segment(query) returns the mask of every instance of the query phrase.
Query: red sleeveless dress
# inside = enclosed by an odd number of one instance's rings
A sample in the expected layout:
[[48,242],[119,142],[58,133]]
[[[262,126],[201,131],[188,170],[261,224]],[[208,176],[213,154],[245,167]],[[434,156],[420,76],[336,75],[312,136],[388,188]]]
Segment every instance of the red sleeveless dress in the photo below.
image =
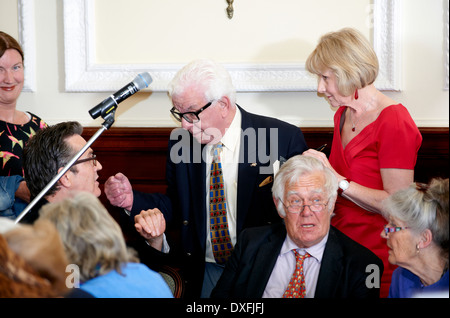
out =
[[[340,107],[334,117],[334,132],[332,146],[329,160],[334,169],[344,177],[366,187],[376,189],[383,189],[383,185],[380,170],[381,168],[414,169],[417,158],[417,154],[422,142],[422,137],[417,127],[406,108],[402,104],[388,106],[383,110],[375,121],[367,126],[343,148],[340,133],[340,121],[346,107]],[[396,266],[391,265],[388,261],[388,250],[385,239],[381,238],[380,233],[387,222],[381,214],[370,212],[339,195],[335,207],[335,215],[331,221],[332,225],[357,242],[374,252],[384,263],[384,271],[381,281],[381,297],[387,297],[391,280],[392,273]]]

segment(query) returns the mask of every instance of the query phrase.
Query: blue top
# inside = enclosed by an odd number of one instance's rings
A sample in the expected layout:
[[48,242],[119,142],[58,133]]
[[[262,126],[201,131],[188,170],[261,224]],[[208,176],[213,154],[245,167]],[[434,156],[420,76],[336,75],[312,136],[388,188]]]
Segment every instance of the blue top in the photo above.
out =
[[173,298],[172,292],[160,274],[150,269],[145,265],[138,263],[128,263],[122,267],[122,275],[115,270],[113,270],[104,275],[93,278],[80,285],[81,289],[91,294],[97,298]]
[[424,297],[433,297],[433,295],[437,295],[439,297],[449,297],[449,270],[446,271],[439,281],[429,286],[425,286],[421,283],[420,278],[411,272],[399,266],[393,273],[389,293],[389,298],[401,298]]
[[13,220],[16,219],[25,208],[29,204],[19,198],[14,197],[17,190],[20,184],[25,179],[19,175],[13,175],[11,176],[0,176],[0,217],[6,217]]

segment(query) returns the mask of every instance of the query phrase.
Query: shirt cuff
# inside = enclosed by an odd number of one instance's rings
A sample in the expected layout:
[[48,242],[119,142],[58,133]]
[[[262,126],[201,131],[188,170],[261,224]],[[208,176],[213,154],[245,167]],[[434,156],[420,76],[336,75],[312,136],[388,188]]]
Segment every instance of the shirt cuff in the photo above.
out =
[[[166,253],[166,254],[170,252],[170,247],[166,239],[166,237],[164,233],[163,236],[163,242],[161,251],[162,253]],[[151,247],[152,247],[148,241],[146,240],[145,239],[146,244]]]

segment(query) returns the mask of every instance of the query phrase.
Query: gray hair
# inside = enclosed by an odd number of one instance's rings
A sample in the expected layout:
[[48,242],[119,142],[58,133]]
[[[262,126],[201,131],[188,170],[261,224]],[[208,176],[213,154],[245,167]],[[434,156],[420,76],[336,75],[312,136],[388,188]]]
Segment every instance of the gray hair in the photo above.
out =
[[209,101],[217,100],[225,96],[229,98],[231,104],[234,106],[236,102],[236,91],[229,73],[223,66],[209,59],[199,59],[191,62],[179,70],[168,86],[168,94],[171,99],[175,96],[183,94],[186,89],[190,89],[193,86],[200,89],[204,89],[205,99]]
[[[317,159],[312,157],[301,155],[293,156],[283,164],[275,177],[272,189],[273,197],[280,199],[284,197],[286,186],[296,183],[303,175],[310,174],[314,172],[322,172],[325,178],[324,190],[328,195],[328,199],[329,203],[334,203],[337,197],[338,182],[337,178],[331,170],[325,166]],[[283,216],[287,215],[281,202],[280,201],[277,207],[278,212]],[[332,209],[335,204],[328,204],[328,208]]]
[[394,218],[405,223],[411,230],[418,234],[427,229],[431,231],[435,244],[441,248],[444,257],[448,260],[449,234],[449,179],[433,178],[429,184],[413,183],[407,188],[401,190],[388,197],[383,203],[383,216],[387,219]]
[[61,201],[44,205],[40,211],[40,219],[46,219],[52,222],[56,227],[62,239],[69,262],[76,264],[80,267],[80,277],[82,281],[86,281],[92,278],[105,274],[114,269],[121,274],[121,266],[127,262],[139,262],[133,251],[127,247],[120,227],[95,195],[87,192],[80,192]]

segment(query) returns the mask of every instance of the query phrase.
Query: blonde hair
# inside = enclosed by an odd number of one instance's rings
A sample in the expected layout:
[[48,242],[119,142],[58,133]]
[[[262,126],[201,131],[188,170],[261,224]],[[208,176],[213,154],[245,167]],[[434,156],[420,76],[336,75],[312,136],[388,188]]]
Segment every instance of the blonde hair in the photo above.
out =
[[120,227],[97,198],[93,194],[86,192],[80,192],[70,197],[58,202],[46,204],[40,211],[40,219],[48,219],[55,225],[62,239],[69,262],[78,265],[80,269],[80,280],[86,281],[92,278],[105,274],[114,269],[121,274],[121,265],[127,262],[134,261],[138,261],[132,251],[127,249],[123,235]]
[[38,219],[33,225],[25,224],[17,224],[1,236],[0,239],[3,235],[8,245],[6,249],[0,248],[0,297],[53,297],[62,296],[66,294],[68,290],[65,284],[66,276],[66,269],[68,262],[64,249],[62,241],[56,228],[49,220],[44,220]]
[[322,36],[316,48],[309,56],[306,62],[306,69],[311,73],[318,75],[322,74],[327,69],[331,69],[336,76],[339,92],[344,96],[352,95],[355,91],[373,83],[376,79],[378,75],[379,65],[376,54],[368,40],[357,30],[350,28],[345,28],[339,31],[328,33]]

